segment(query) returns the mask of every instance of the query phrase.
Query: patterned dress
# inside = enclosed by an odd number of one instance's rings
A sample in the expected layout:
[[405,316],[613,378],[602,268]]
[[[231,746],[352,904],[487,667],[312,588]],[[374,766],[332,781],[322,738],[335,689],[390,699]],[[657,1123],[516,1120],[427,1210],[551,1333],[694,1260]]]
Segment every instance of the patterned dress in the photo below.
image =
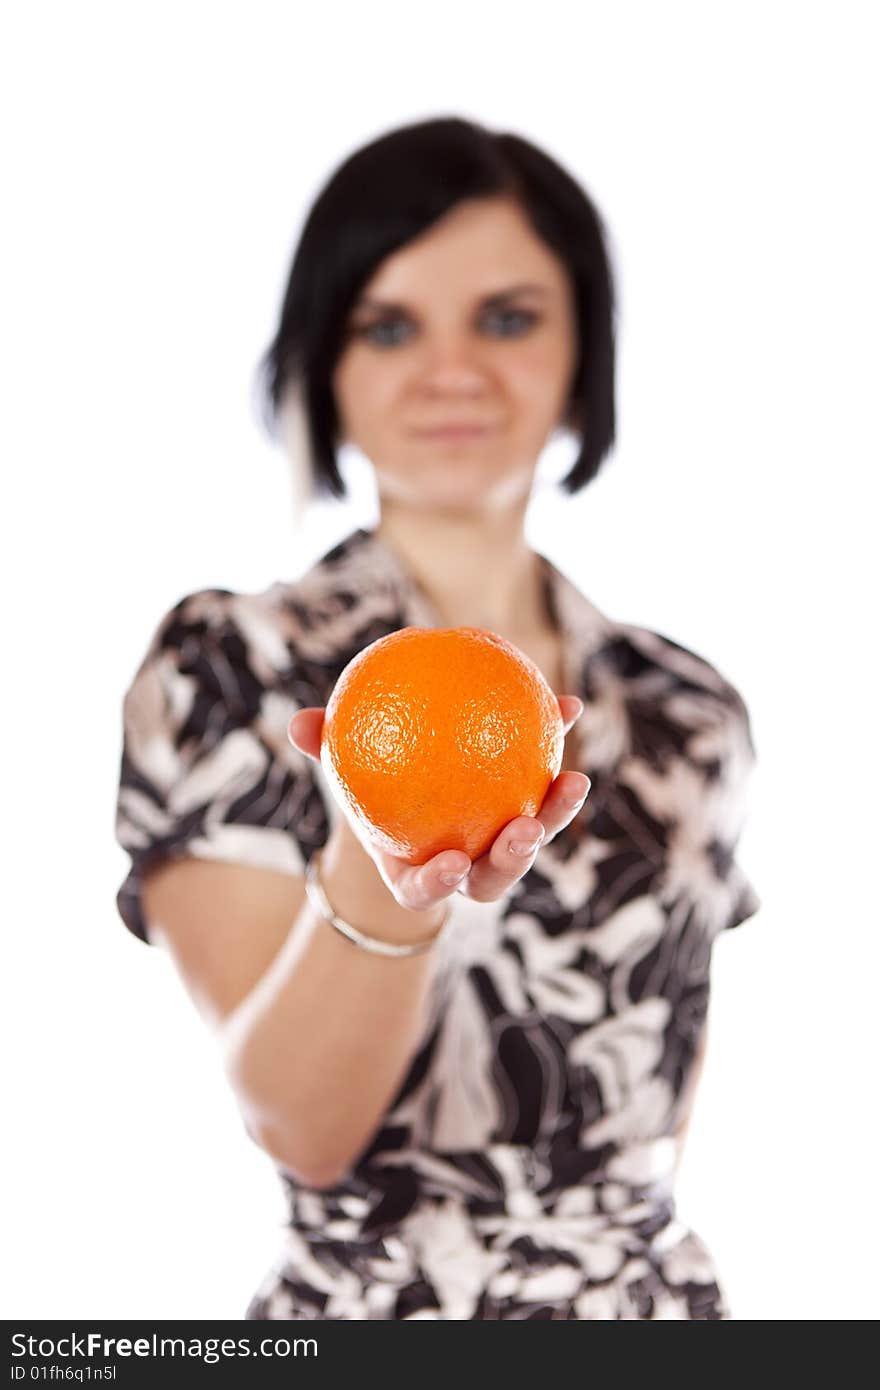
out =
[[[532,869],[502,900],[488,905],[453,896],[451,922],[438,946],[429,1008],[410,1070],[348,1177],[333,1189],[310,1188],[279,1167],[288,1210],[279,1257],[246,1309],[247,1319],[724,1319],[731,1315],[711,1258],[700,1239],[677,1219],[673,1192],[675,1139],[708,1006],[711,950],[717,935],[757,912],[761,902],[734,857],[754,755],[748,713],[737,690],[704,659],[654,631],[609,620],[545,557],[540,557],[547,604],[565,640],[565,693],[580,694],[586,709],[570,735],[592,791],[575,822],[540,850]],[[421,589],[375,530],[354,531],[300,578],[251,595],[210,588],[184,597],[163,617],[126,695],[116,835],[132,862],[116,901],[127,928],[149,943],[140,894],[142,875],[153,860],[180,855],[250,864],[300,875],[338,815],[319,766],[291,746],[285,732],[293,712],[325,703],[344,665],[366,644],[405,625],[439,625]]]

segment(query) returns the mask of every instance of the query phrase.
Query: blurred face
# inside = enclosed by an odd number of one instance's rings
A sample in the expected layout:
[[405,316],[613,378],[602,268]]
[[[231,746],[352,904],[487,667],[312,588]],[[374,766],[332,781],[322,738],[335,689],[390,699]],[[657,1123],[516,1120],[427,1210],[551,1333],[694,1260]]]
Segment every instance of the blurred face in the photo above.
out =
[[380,497],[451,512],[494,509],[528,497],[539,453],[563,417],[577,360],[577,326],[571,285],[565,267],[535,233],[516,203],[506,198],[486,198],[460,204],[424,234],[385,259],[365,287],[350,314],[345,342],[333,376],[341,442],[352,442],[374,463]]

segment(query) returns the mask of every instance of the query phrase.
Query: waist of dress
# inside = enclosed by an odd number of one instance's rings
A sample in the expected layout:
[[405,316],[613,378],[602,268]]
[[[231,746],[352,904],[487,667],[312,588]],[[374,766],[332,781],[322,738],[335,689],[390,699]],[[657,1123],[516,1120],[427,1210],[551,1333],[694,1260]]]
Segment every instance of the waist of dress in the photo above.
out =
[[388,1233],[419,1211],[456,1210],[472,1229],[482,1234],[514,1237],[534,1231],[563,1231],[586,1238],[613,1228],[643,1230],[645,1234],[669,1221],[674,1211],[675,1141],[665,1136],[620,1148],[592,1167],[589,1154],[574,1151],[551,1157],[530,1145],[494,1144],[478,1151],[391,1150],[376,1154],[336,1188],[317,1190],[290,1185],[291,1222],[302,1231],[330,1239],[356,1240]]

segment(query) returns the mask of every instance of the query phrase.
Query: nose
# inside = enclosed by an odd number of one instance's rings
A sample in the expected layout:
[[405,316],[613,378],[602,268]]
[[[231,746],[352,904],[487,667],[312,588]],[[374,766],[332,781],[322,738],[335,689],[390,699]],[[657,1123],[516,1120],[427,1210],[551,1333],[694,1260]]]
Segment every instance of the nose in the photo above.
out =
[[459,394],[471,396],[481,394],[488,388],[490,381],[489,369],[482,358],[480,345],[460,335],[448,335],[425,344],[425,352],[420,374],[421,385],[428,394]]

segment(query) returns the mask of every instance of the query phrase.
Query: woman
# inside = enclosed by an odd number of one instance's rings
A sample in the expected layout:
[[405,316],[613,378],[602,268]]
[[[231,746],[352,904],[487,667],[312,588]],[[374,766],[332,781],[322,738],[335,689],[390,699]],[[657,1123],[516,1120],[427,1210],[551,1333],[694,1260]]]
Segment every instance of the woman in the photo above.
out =
[[[576,430],[581,450],[563,485],[572,493],[594,477],[614,438],[613,286],[599,217],[583,190],[553,161],[526,141],[450,118],[403,128],[363,148],[341,166],[313,206],[294,259],[277,334],[266,358],[268,397],[277,418],[301,400],[317,483],[336,495],[343,491],[335,449],[352,442],[374,465],[381,521],[351,534],[300,578],[251,595],[210,588],[184,597],[161,621],[127,696],[117,835],[133,861],[117,901],[125,923],[144,940],[165,945],[202,1014],[214,1028],[248,1132],[276,1164],[290,1202],[283,1252],[247,1310],[248,1319],[729,1318],[729,1310],[707,1250],[674,1216],[673,1179],[704,1040],[712,940],[756,911],[759,901],[733,857],[754,748],[740,695],[707,661],[657,633],[608,619],[523,537],[538,456],[556,428]],[[406,625],[486,627],[511,640],[536,661],[558,694],[567,734],[565,762],[537,817],[517,817],[476,863],[452,848],[416,868],[364,845],[324,784],[318,757],[322,712],[341,669],[370,641]]]

